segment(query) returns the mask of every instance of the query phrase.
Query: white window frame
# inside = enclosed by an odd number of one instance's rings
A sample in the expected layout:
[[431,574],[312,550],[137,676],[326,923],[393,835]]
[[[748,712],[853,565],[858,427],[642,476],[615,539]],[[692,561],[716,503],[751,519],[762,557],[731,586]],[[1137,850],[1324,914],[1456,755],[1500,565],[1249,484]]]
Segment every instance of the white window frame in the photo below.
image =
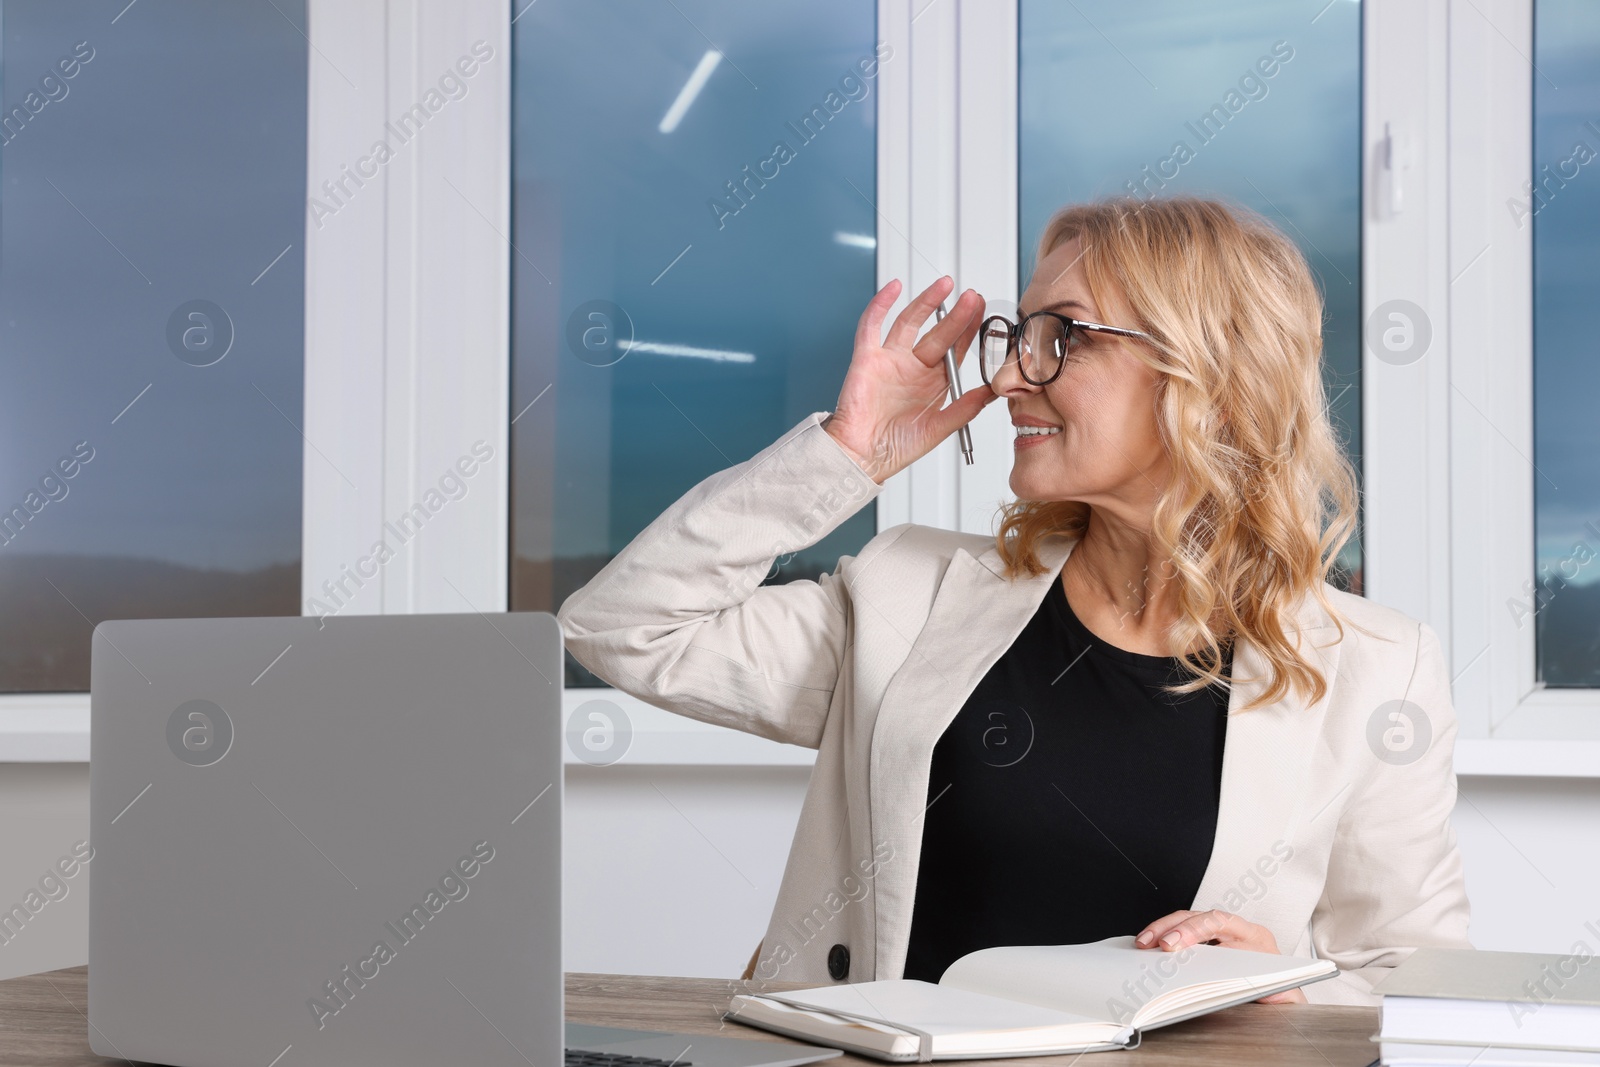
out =
[[[983,295],[993,311],[1012,312],[1017,302],[1017,62],[1017,3],[928,3],[924,0],[878,0],[879,36],[892,45],[894,58],[880,66],[878,140],[878,285],[899,278],[903,289],[889,315],[890,322],[915,295],[946,273],[955,281],[954,296],[971,287]],[[880,530],[906,522],[992,534],[999,502],[1012,498],[1008,488],[1013,434],[1003,405],[989,405],[972,423],[973,464],[965,463],[954,436],[887,482],[877,501]],[[964,388],[982,387],[970,359],[962,367]]]
[[1525,595],[1535,556],[1534,497],[1532,224],[1518,228],[1505,204],[1532,179],[1533,0],[1454,0],[1450,9],[1450,188],[1453,286],[1451,368],[1451,547],[1456,697],[1465,736],[1481,739],[1480,748],[1515,755],[1523,766],[1558,767],[1571,774],[1600,775],[1600,689],[1548,689],[1536,680],[1536,652],[1532,620],[1519,625],[1509,605]]
[[[1428,622],[1442,636],[1457,680],[1458,771],[1473,774],[1600,775],[1600,691],[1544,691],[1533,683],[1532,627],[1519,630],[1500,604],[1521,590],[1533,544],[1531,442],[1531,260],[1529,234],[1512,226],[1502,201],[1529,178],[1531,0],[1365,0],[1363,316],[1390,298],[1410,299],[1428,311],[1434,336],[1427,356],[1400,367],[1363,352],[1366,595]],[[456,100],[321,227],[307,219],[303,595],[307,604],[369,555],[385,524],[410,507],[477,441],[495,452],[470,480],[468,495],[441,508],[420,534],[349,597],[343,612],[505,612],[508,600],[511,256],[511,5],[508,0],[311,0],[307,190],[314,195],[480,39],[496,49]],[[899,277],[906,285],[897,307],[944,272],[1006,311],[1017,297],[1017,176],[1017,0],[878,0],[878,37],[894,49],[877,75],[878,284]],[[964,464],[953,439],[889,481],[877,502],[878,529],[909,521],[988,534],[1009,487],[1010,425],[997,404],[973,422],[974,464]],[[810,764],[814,753],[675,716],[610,688],[568,690],[567,710],[598,698],[622,706],[634,724],[633,763]],[[88,697],[82,693],[0,697],[0,760],[80,761],[88,758]],[[1398,214],[1385,207],[1395,186],[1403,194]]]
[[[307,191],[338,209],[318,222],[308,207],[304,236],[305,288],[302,611],[314,615],[313,597],[343,613],[505,611],[508,562],[510,105],[509,4],[487,0],[308,0]],[[90,758],[88,693],[0,697],[0,760],[81,762]],[[419,501],[480,440],[495,457],[473,471],[466,495],[439,508],[407,544],[389,536],[397,555],[377,568],[370,553],[386,525]],[[409,138],[384,126],[417,103],[481,39],[495,50],[468,78],[466,96],[446,102]],[[395,155],[360,184],[348,178],[343,203],[322,191],[323,181],[340,179],[383,137]],[[348,596],[334,602],[321,583],[342,580]],[[376,568],[358,582],[350,571]]]

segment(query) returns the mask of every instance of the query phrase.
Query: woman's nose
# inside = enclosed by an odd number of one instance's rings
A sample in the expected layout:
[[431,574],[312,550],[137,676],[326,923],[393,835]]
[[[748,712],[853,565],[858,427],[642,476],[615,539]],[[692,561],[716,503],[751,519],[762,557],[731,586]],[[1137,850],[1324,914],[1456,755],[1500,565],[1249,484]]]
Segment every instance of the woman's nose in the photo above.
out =
[[992,376],[991,388],[999,396],[1019,396],[1040,392],[1043,387],[1035,385],[1024,379],[1020,372],[1016,353],[1013,352],[1010,359]]

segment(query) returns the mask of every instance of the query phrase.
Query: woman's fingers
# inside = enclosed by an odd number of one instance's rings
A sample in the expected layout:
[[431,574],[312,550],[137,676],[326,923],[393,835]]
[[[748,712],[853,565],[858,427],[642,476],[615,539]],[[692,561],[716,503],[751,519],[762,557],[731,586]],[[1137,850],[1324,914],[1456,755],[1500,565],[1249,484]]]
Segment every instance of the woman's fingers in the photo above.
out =
[[940,441],[974,419],[981,410],[999,395],[985,384],[964,391],[962,396],[931,415],[934,427],[934,440]]
[[[1171,913],[1153,922],[1135,937],[1136,947],[1178,951],[1195,944],[1208,943],[1276,954],[1280,952],[1273,933],[1265,927],[1221,910],[1185,911]],[[1308,1003],[1306,996],[1298,987],[1257,999],[1258,1003]]]
[[880,347],[883,342],[883,322],[900,291],[900,283],[898,279],[893,279],[876,293],[864,310],[859,320],[854,342],[857,352],[867,347]]
[[976,338],[985,317],[986,302],[978,293],[972,292],[975,299],[971,312],[957,339],[956,350],[958,365],[962,363]]
[[1158,936],[1157,943],[1165,949],[1173,950],[1214,940],[1225,941],[1242,940],[1242,931],[1236,928],[1235,924],[1242,921],[1229,913],[1211,910],[1192,914]]
[[855,336],[855,347],[872,346],[909,348],[924,365],[932,367],[942,363],[946,349],[956,348],[958,364],[964,358],[981,325],[985,300],[971,288],[961,294],[952,310],[918,340],[915,336],[953,288],[953,282],[945,275],[915,297],[897,316],[886,338],[882,334],[882,322],[899,293],[899,280],[894,280],[878,291],[861,316]]
[[[895,319],[886,338],[882,338],[884,320],[902,290],[896,279],[876,292],[858,319],[854,354],[837,403],[825,426],[853,456],[865,456],[872,441],[894,437],[893,455],[877,478],[881,481],[928,451],[971,420],[997,395],[987,385],[964,392],[958,401],[950,403],[943,363],[946,351],[955,347],[958,363],[976,335],[985,301],[970,289],[957,300],[955,308],[919,341],[915,335],[954,285],[947,275],[920,293]],[[908,350],[918,362],[903,358]]]
[[981,312],[986,303],[975,291],[969,289],[961,294],[951,312],[936,324],[915,346],[914,353],[926,366],[941,366],[947,349],[955,348],[958,366],[969,347],[981,321]]
[[1165,950],[1174,951],[1195,944],[1216,942],[1237,944],[1260,951],[1278,953],[1275,940],[1267,929],[1230,913],[1218,910],[1174,912],[1149,925],[1134,939],[1137,947],[1158,947]]
[[954,286],[953,280],[948,275],[940,278],[912,299],[896,318],[883,344],[885,348],[915,349],[917,336],[923,325]]
[[1160,939],[1187,917],[1197,913],[1187,910],[1180,910],[1161,917],[1150,924],[1134,938],[1137,947],[1150,947],[1159,944]]

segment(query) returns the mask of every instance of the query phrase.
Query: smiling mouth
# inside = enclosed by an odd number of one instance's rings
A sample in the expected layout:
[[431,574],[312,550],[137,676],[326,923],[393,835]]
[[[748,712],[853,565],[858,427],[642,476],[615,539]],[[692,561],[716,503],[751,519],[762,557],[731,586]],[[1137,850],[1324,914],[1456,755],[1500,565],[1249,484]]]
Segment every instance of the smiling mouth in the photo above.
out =
[[1061,432],[1061,427],[1019,426],[1015,426],[1016,438],[1028,438],[1048,436],[1052,436]]

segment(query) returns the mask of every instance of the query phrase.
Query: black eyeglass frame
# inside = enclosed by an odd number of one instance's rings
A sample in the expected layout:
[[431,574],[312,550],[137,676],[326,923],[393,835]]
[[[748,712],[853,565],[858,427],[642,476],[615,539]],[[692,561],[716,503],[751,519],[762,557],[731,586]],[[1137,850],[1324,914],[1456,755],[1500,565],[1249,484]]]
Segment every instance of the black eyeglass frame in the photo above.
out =
[[1002,368],[1011,361],[1013,351],[1017,351],[1018,370],[1024,381],[1037,386],[1046,386],[1058,378],[1065,365],[1065,353],[1052,374],[1043,381],[1036,381],[1030,377],[1020,357],[1019,338],[1030,321],[1041,316],[1049,316],[1061,322],[1066,346],[1070,353],[1072,331],[1074,327],[1089,331],[1154,341],[1153,337],[1146,332],[1073,318],[1053,311],[1042,310],[1028,314],[1015,324],[1002,315],[991,315],[982,322],[977,337],[979,370],[985,384],[992,386],[983,356],[983,341],[991,324],[997,321],[1005,325],[1007,336],[1006,357],[1001,363]]

